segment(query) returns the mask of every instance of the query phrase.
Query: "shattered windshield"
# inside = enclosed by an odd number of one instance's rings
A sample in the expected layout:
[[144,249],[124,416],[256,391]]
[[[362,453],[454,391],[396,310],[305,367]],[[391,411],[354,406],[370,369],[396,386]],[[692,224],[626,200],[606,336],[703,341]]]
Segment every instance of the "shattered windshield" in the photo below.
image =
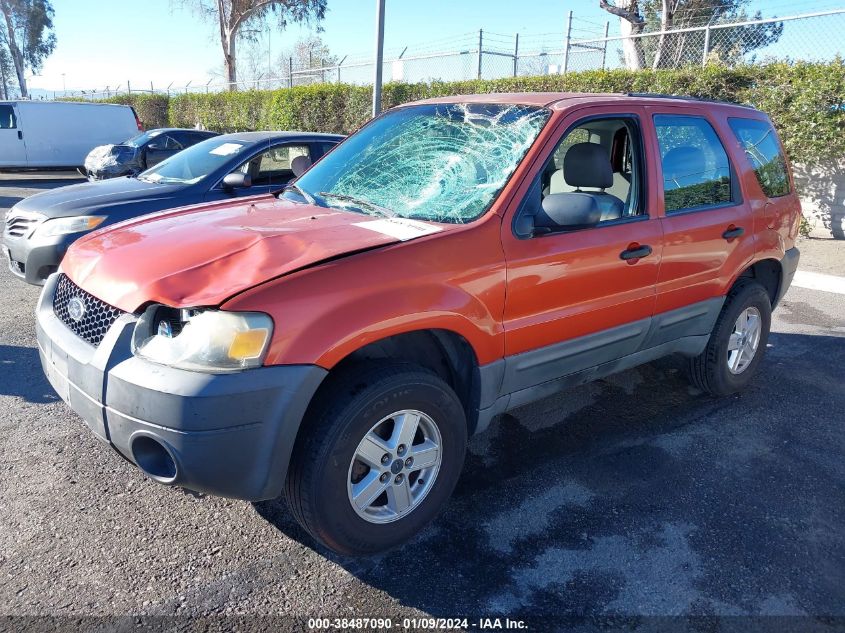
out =
[[488,208],[524,156],[548,118],[549,112],[542,108],[517,105],[480,104],[434,104],[400,108],[381,116],[335,149],[296,182],[297,187],[324,205],[374,215],[399,217],[450,223],[464,223],[479,218]]

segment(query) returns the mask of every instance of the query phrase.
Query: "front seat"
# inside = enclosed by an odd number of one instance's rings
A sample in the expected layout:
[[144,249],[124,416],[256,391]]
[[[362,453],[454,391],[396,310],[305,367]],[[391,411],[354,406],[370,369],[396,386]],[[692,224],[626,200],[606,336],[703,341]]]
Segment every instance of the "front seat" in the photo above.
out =
[[304,173],[312,164],[310,157],[305,155],[296,156],[291,162],[290,166],[294,177],[298,177]]
[[[564,179],[568,185],[575,187],[575,191],[594,197],[601,212],[601,221],[618,219],[623,216],[625,204],[621,199],[606,192],[605,189],[613,185],[613,170],[605,149],[601,145],[593,143],[579,143],[571,146],[564,157],[563,171]],[[581,187],[596,188],[600,191],[582,191]]]

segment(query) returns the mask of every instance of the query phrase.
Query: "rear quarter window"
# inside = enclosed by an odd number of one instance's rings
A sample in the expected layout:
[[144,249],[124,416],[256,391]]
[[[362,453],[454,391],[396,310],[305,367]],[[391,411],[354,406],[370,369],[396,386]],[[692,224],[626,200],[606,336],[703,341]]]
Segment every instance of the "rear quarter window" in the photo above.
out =
[[786,195],[791,191],[786,161],[775,131],[771,124],[765,121],[742,118],[729,118],[729,124],[735,136],[742,146],[763,191],[767,197],[774,198]]

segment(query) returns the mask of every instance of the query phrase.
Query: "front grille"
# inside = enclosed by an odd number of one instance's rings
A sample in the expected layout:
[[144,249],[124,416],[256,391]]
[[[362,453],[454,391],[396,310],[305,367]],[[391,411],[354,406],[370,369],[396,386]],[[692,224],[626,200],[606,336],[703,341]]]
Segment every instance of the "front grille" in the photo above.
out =
[[[58,318],[68,326],[74,333],[94,346],[99,345],[106,333],[112,325],[124,312],[107,304],[81,289],[69,279],[65,274],[59,276],[53,301],[53,309]],[[84,305],[84,311],[77,321],[70,316],[68,305],[73,298],[79,299]]]
[[11,215],[6,218],[5,227],[5,234],[11,237],[21,237],[29,234],[34,227],[41,221],[37,217],[22,215]]

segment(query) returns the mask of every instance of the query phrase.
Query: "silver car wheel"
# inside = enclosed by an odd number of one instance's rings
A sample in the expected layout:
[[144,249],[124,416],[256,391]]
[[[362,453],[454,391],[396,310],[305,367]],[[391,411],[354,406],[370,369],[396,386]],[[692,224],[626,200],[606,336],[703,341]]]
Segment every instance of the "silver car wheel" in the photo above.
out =
[[420,505],[433,486],[442,461],[442,439],[437,425],[430,416],[418,410],[402,410],[385,417],[375,424],[359,443],[350,465],[347,482],[349,501],[356,513],[368,522],[382,524],[395,521],[407,515]]
[[727,363],[729,371],[733,374],[739,374],[746,370],[753,360],[758,348],[762,331],[762,319],[759,310],[755,307],[748,307],[740,313],[736,321],[728,343]]

